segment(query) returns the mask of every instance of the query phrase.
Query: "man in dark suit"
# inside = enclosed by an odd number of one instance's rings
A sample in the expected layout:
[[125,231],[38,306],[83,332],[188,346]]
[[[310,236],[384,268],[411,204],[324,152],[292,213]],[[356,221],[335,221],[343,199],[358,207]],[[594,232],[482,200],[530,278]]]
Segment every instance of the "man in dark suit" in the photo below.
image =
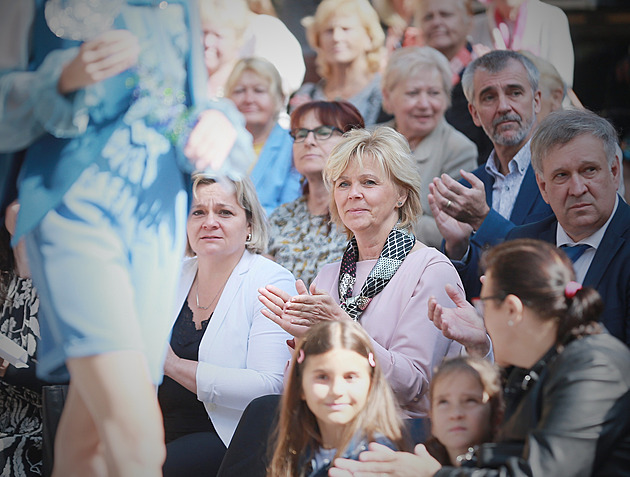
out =
[[[617,137],[615,130],[608,121],[589,111],[559,111],[552,114],[541,123],[531,141],[532,163],[543,199],[550,205],[555,215],[538,222],[514,228],[506,235],[506,239],[529,237],[545,240],[565,249],[573,258],[578,282],[598,289],[605,305],[602,322],[612,334],[630,346],[630,208],[617,193],[620,181],[620,158],[616,149]],[[580,250],[575,256],[573,250]]]
[[485,164],[471,173],[461,171],[464,180],[460,183],[445,175],[435,179],[430,186],[429,203],[444,240],[444,251],[458,269],[468,298],[478,296],[481,286],[479,281],[478,262],[482,250],[503,240],[508,232],[516,226],[540,220],[552,214],[551,209],[543,200],[536,184],[535,175],[530,162],[530,142],[540,108],[539,73],[531,61],[519,53],[507,50],[496,50],[476,59],[467,67],[462,79],[463,88],[469,103],[469,110],[475,124],[482,127],[493,143],[494,149]]

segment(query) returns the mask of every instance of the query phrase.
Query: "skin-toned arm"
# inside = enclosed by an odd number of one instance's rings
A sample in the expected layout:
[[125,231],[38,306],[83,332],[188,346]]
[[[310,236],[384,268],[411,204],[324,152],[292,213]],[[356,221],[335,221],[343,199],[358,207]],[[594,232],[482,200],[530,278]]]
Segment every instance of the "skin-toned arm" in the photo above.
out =
[[484,324],[483,319],[459,291],[459,290],[451,285],[446,285],[445,290],[456,306],[456,308],[444,308],[438,304],[434,297],[430,298],[428,304],[428,314],[429,318],[437,328],[441,330],[445,337],[459,342],[465,347],[468,354],[473,356],[484,357],[490,352],[490,345]]
[[198,361],[183,359],[177,356],[169,344],[164,366],[164,374],[174,380],[187,389],[196,394],[197,394],[197,385],[196,378]]
[[292,296],[272,285],[259,289],[259,299],[267,309],[262,310],[263,315],[272,320],[295,337],[300,337],[307,331],[308,327],[320,321],[341,320],[352,320],[340,307],[329,294],[316,288],[315,284],[311,284],[310,293],[302,280],[297,280],[295,285],[299,295]]
[[137,37],[127,30],[112,30],[104,33],[92,40],[83,43],[80,47],[77,56],[64,67],[58,82],[58,91],[62,94],[68,94],[114,76],[134,66],[137,62],[140,49]]
[[374,477],[378,476],[415,477],[430,477],[442,468],[438,461],[433,458],[421,443],[416,446],[413,454],[408,452],[397,452],[383,445],[371,442],[367,451],[362,452],[359,456],[359,461],[341,458],[335,459],[333,468],[329,470],[329,477]]

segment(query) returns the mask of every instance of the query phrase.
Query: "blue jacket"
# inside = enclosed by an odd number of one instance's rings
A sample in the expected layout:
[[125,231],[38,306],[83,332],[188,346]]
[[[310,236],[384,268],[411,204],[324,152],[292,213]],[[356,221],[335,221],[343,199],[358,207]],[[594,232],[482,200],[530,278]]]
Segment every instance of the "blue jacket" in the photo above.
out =
[[[592,287],[598,290],[605,304],[605,308],[601,320],[610,333],[630,346],[630,207],[620,197],[617,209],[603,237],[585,277],[583,285]],[[554,215],[541,221],[512,229],[507,235],[505,239],[528,238],[534,238],[556,244],[556,233],[558,222]]]
[[[486,202],[490,207],[490,211],[480,227],[472,236],[470,243],[469,259],[466,263],[459,261],[453,262],[461,277],[468,299],[479,296],[481,288],[479,268],[480,255],[483,251],[503,241],[511,230],[517,226],[538,221],[554,214],[549,205],[545,203],[540,193],[531,164],[529,165],[524,177],[509,220],[503,217],[492,208],[492,198],[494,179],[485,169],[485,164],[472,171],[484,184],[486,195]],[[470,187],[468,181],[462,180],[463,184]]]
[[293,166],[292,151],[293,141],[288,131],[278,124],[276,124],[265,143],[255,166],[250,175],[255,187],[260,201],[268,216],[278,206],[296,199],[301,195],[300,180],[301,176]]

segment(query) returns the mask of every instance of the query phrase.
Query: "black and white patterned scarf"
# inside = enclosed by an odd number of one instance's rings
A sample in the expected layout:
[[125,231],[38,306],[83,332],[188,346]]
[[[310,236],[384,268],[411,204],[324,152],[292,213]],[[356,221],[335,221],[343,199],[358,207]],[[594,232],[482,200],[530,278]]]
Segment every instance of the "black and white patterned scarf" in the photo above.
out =
[[338,286],[341,307],[354,321],[359,321],[361,315],[373,298],[387,285],[415,244],[415,236],[406,230],[398,228],[398,223],[389,234],[377,262],[370,272],[359,294],[353,298],[352,294],[356,278],[356,265],[359,255],[355,236],[351,239],[346,248],[341,263]]

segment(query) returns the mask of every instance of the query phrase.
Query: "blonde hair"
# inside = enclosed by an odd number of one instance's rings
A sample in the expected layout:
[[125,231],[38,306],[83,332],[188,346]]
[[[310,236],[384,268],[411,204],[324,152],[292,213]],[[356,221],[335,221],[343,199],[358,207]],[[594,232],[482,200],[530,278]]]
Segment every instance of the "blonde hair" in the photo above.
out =
[[391,54],[382,78],[382,90],[390,92],[402,81],[410,78],[422,71],[433,69],[437,71],[440,77],[443,90],[447,99],[447,107],[451,105],[452,74],[448,60],[444,55],[434,48],[426,46],[421,47],[417,46],[411,46],[398,49]]
[[236,40],[241,44],[243,40],[245,31],[247,29],[249,16],[251,13],[246,0],[199,0],[199,4],[200,16],[202,25],[209,24],[221,27],[225,26],[234,30]]
[[235,87],[243,74],[247,71],[251,72],[267,82],[268,86],[268,92],[274,97],[276,104],[276,113],[274,119],[277,119],[278,115],[283,108],[285,103],[285,96],[282,89],[282,80],[278,71],[274,65],[266,59],[259,57],[250,57],[240,59],[235,65],[226,82],[225,88],[226,96],[231,97]]
[[[371,73],[380,72],[384,53],[385,36],[377,13],[367,0],[323,0],[317,8],[314,16],[305,17],[302,22],[306,32],[306,36],[309,44],[315,51],[319,53],[320,47],[319,37],[329,19],[334,16],[347,14],[357,17],[365,29],[370,41],[370,46],[366,54],[368,68]],[[317,72],[323,78],[327,78],[330,74],[330,67],[319,54],[316,58]]]
[[372,158],[377,162],[388,179],[392,181],[402,191],[407,192],[407,197],[403,205],[399,209],[400,227],[411,230],[417,219],[422,213],[420,197],[421,178],[407,141],[402,135],[390,127],[382,126],[370,131],[365,129],[356,129],[344,134],[342,141],[333,148],[324,169],[324,182],[330,193],[330,212],[332,221],[345,230],[348,238],[354,234],[342,223],[334,197],[334,184],[347,168],[352,161],[357,161],[362,168],[364,156]]
[[[247,221],[250,226],[251,239],[246,242],[245,246],[247,250],[253,253],[260,254],[265,250],[268,244],[268,227],[265,214],[259,200],[254,186],[250,178],[246,177],[240,180],[234,180],[227,178],[217,179],[216,177],[198,172],[193,174],[192,179],[192,192],[194,197],[197,198],[197,192],[200,186],[205,186],[217,183],[223,186],[227,185],[233,187],[238,204],[245,210]],[[187,246],[186,255],[191,256],[195,255],[188,242]]]
[[[279,422],[276,432],[276,444],[268,471],[267,477],[288,477],[303,476],[305,470],[299,466],[312,457],[306,452],[314,453],[321,446],[322,442],[316,417],[302,398],[302,387],[303,371],[310,356],[323,354],[334,349],[344,349],[354,351],[369,360],[370,353],[374,358],[374,351],[371,339],[361,326],[355,322],[328,321],[319,323],[311,327],[297,345],[290,365],[287,383],[281,399]],[[398,446],[400,450],[405,450],[408,446],[403,423],[400,416],[400,410],[393,393],[377,361],[371,368],[371,382],[366,403],[361,412],[349,423],[345,426],[340,446],[336,449],[336,457],[340,456],[346,449],[353,437],[360,432],[365,439],[373,440],[377,434],[382,434]],[[301,354],[305,358],[299,362],[295,358]]]

